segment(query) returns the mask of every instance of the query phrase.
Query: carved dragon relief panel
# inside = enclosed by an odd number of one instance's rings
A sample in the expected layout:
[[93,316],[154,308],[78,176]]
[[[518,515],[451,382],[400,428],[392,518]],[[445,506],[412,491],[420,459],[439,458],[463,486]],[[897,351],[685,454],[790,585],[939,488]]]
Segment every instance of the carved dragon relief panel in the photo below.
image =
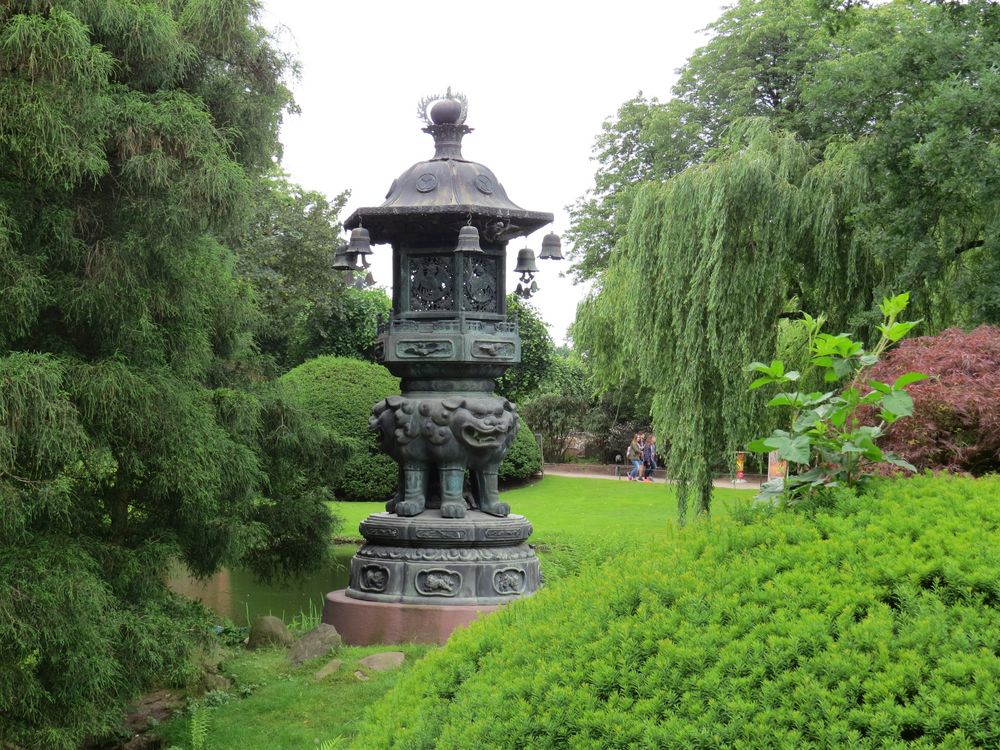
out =
[[473,357],[487,359],[513,359],[515,352],[515,343],[508,341],[487,341],[477,340],[472,345],[472,353]]
[[454,279],[453,259],[449,256],[437,255],[429,256],[410,256],[409,261],[409,298],[410,310],[416,312],[441,311],[450,311],[454,309],[453,287]]
[[478,257],[473,256],[465,258],[463,307],[467,310],[477,312],[496,312],[498,308],[498,288],[497,259],[492,257]]

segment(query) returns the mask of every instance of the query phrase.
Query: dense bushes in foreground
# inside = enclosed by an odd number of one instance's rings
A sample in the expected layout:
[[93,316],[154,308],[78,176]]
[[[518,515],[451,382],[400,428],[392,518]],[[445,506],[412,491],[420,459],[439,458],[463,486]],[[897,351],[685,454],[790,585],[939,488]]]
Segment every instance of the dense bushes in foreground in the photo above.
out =
[[641,545],[604,565],[591,568],[456,634],[448,647],[427,657],[373,710],[355,748],[589,748],[980,748],[1000,745],[1000,529],[1000,479],[924,478],[876,483],[874,496],[845,499],[834,508],[813,513],[778,513],[744,524],[725,519],[672,532],[667,543]]

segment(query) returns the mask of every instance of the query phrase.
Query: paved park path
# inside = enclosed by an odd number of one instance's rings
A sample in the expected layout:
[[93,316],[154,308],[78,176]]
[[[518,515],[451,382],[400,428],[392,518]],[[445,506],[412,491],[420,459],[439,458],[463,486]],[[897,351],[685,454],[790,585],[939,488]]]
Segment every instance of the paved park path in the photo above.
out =
[[[577,478],[584,478],[600,480],[629,481],[625,476],[619,477],[609,474],[598,473],[585,471],[572,471],[561,467],[557,469],[546,466],[543,473],[547,476],[557,476]],[[726,478],[718,478],[713,481],[713,487],[730,489],[759,491],[761,482],[757,479],[750,479],[735,483]],[[662,484],[674,481],[663,478],[663,469],[659,469],[650,484]]]

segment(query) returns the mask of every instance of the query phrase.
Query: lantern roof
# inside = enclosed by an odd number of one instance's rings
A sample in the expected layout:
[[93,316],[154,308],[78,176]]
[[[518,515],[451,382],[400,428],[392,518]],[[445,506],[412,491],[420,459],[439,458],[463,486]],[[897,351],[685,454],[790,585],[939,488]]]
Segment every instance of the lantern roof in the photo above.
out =
[[412,241],[432,241],[439,238],[452,240],[461,225],[475,225],[488,242],[501,242],[527,235],[553,221],[552,213],[528,211],[513,203],[492,170],[481,164],[464,159],[461,150],[462,138],[473,130],[465,125],[467,102],[462,94],[451,95],[450,88],[445,96],[426,97],[420,104],[419,111],[427,125],[422,130],[435,138],[435,155],[429,160],[416,163],[394,180],[383,204],[377,207],[359,208],[343,224],[349,230],[361,226],[369,230],[373,243],[391,243],[403,238]]

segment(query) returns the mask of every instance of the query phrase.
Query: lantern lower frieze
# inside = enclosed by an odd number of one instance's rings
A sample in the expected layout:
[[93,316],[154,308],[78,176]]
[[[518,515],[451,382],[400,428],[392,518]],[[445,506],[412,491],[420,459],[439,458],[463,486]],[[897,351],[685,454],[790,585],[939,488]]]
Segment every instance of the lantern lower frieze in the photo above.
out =
[[376,356],[393,372],[402,377],[475,377],[492,378],[499,377],[507,367],[520,362],[521,344],[516,322],[501,320],[416,320],[396,319],[386,326],[382,326],[376,344]]

